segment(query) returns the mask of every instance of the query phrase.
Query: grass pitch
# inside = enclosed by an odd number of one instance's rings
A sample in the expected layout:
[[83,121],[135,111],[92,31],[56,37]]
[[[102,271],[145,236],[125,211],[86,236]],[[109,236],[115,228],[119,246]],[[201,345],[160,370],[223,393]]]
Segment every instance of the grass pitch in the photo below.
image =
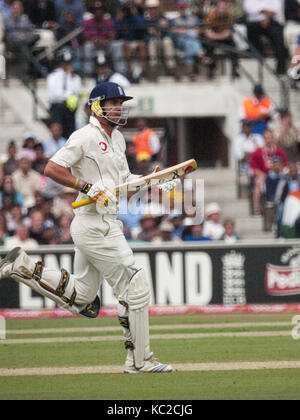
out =
[[195,315],[152,317],[150,321],[152,341],[150,346],[160,361],[174,364],[179,370],[171,374],[155,375],[125,375],[121,373],[125,355],[121,331],[115,318],[98,319],[93,321],[83,319],[29,320],[7,320],[7,341],[0,340],[0,400],[26,399],[137,400],[189,400],[286,399],[300,399],[300,341],[292,338],[292,314],[276,315],[236,315]]

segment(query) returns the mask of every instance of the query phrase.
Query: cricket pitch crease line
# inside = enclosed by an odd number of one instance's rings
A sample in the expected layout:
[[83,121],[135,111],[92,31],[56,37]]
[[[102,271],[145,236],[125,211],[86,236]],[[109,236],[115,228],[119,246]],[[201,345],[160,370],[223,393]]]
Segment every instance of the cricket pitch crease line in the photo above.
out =
[[[253,337],[278,337],[291,336],[291,331],[264,331],[262,332],[244,332],[212,333],[204,333],[182,334],[151,334],[151,340],[160,339],[170,340],[173,339],[194,339],[217,338],[230,338]],[[0,340],[0,345],[17,344],[38,344],[61,343],[88,342],[120,341],[125,339],[124,337],[114,336],[99,336],[95,337],[64,337],[42,338],[14,339]]]
[[[150,326],[150,330],[165,330],[188,329],[216,329],[220,328],[227,329],[233,328],[256,327],[287,327],[291,326],[291,322],[263,322],[251,323],[238,323],[208,324],[186,324],[158,325],[154,325]],[[8,330],[6,332],[7,334],[22,335],[32,334],[36,335],[40,334],[71,333],[98,332],[116,332],[120,331],[120,327],[114,327],[105,326],[101,327],[58,328],[38,329]]]
[[[300,361],[265,361],[263,362],[242,362],[196,363],[172,364],[174,371],[181,372],[229,371],[252,370],[270,370],[293,369],[300,369]],[[96,366],[54,367],[24,368],[8,368],[0,369],[0,377],[11,377],[34,376],[47,376],[70,375],[110,374],[117,374],[123,372],[123,366],[118,366],[114,365],[110,366],[106,365],[101,366]]]

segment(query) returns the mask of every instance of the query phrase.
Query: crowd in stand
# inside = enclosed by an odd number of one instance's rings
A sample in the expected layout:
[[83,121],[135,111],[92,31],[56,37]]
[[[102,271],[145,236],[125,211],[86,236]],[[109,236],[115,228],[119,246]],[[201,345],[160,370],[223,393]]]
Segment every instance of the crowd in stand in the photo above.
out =
[[267,97],[261,85],[256,85],[252,96],[244,100],[240,110],[241,132],[234,141],[234,152],[239,165],[239,172],[249,176],[250,194],[254,216],[264,216],[264,231],[272,231],[275,223],[277,237],[300,237],[300,212],[292,199],[292,205],[290,197],[298,197],[300,189],[300,129],[294,121],[292,114],[287,110],[277,110],[271,100]]
[[[179,80],[182,75],[186,75],[194,81],[200,66],[207,67],[208,78],[214,77],[217,57],[215,47],[222,48],[224,53],[232,60],[232,78],[239,77],[238,48],[249,49],[242,37],[247,37],[256,50],[264,54],[267,38],[274,52],[277,63],[275,71],[279,74],[285,74],[288,65],[289,51],[284,39],[284,21],[300,22],[300,5],[298,0],[285,0],[285,17],[282,12],[282,0],[195,0],[108,0],[97,1],[65,0],[0,0],[0,45],[4,41],[7,50],[19,54],[23,61],[23,70],[33,48],[47,46],[63,39],[70,34],[74,34],[65,45],[71,50],[74,69],[82,75],[92,77],[95,73],[97,55],[101,52],[107,56],[111,62],[114,70],[126,76],[131,82],[139,82],[142,76],[155,81],[162,70],[160,64],[164,64],[164,72]],[[179,59],[184,65],[177,65]],[[81,31],[74,33],[80,27]]]

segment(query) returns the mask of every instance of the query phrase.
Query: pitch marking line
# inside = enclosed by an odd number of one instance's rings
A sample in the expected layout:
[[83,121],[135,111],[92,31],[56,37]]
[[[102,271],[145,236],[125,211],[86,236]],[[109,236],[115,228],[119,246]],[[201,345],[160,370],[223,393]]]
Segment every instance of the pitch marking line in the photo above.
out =
[[[167,339],[165,340],[174,339],[191,339],[214,338],[230,338],[253,337],[276,337],[291,336],[291,331],[265,331],[263,332],[239,332],[235,333],[231,332],[225,333],[205,333],[183,334],[152,334],[150,339]],[[115,341],[119,341],[124,339],[123,337],[115,336],[99,336],[97,337],[64,337],[42,338],[18,339],[14,339],[0,340],[0,345],[17,344],[36,344],[63,343],[86,342],[94,342]]]
[[[158,330],[193,329],[216,329],[223,328],[223,329],[251,327],[286,327],[291,326],[291,322],[260,322],[256,323],[238,323],[208,324],[188,324],[156,325],[150,326],[150,330]],[[37,329],[12,330],[7,330],[6,333],[9,334],[20,335],[41,334],[68,333],[106,332],[116,332],[120,331],[120,327],[102,326],[104,327],[99,327],[59,328]]]
[[[174,370],[179,372],[196,371],[200,372],[211,371],[263,370],[300,369],[300,361],[266,361],[264,362],[238,362],[216,363],[197,363],[177,364],[173,364]],[[123,372],[123,366],[110,366],[106,365],[104,366],[87,366],[65,367],[52,367],[28,368],[0,369],[0,377],[13,377],[36,376],[77,375],[100,374],[115,374]]]

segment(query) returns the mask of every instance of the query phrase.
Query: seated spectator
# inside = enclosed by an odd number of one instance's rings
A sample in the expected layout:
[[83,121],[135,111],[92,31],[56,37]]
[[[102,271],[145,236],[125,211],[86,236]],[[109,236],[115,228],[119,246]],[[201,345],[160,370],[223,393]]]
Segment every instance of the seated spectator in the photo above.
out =
[[42,175],[44,175],[44,171],[46,166],[48,162],[48,158],[45,157],[44,152],[44,148],[42,143],[37,143],[34,148],[36,155],[36,157],[34,161],[33,160],[32,169],[34,170]]
[[63,136],[63,129],[61,124],[55,122],[50,125],[51,136],[47,141],[43,143],[43,147],[44,153],[46,158],[50,158],[59,150],[64,146],[67,140]]
[[211,237],[205,236],[203,233],[203,224],[198,224],[200,225],[194,225],[190,227],[190,233],[186,234],[183,239],[186,242],[207,241],[211,241],[214,239]]
[[151,215],[144,215],[142,219],[140,220],[141,232],[138,234],[137,239],[142,241],[151,242],[152,242],[155,237],[159,236],[159,231],[157,227],[157,222],[155,218]]
[[5,20],[11,13],[11,5],[12,7],[13,0],[0,0],[0,14]]
[[286,199],[284,205],[282,221],[282,234],[284,238],[300,238],[300,229],[299,231],[300,223],[300,190],[289,193]]
[[54,0],[57,19],[58,23],[62,24],[65,14],[67,11],[71,11],[75,14],[76,20],[76,24],[78,27],[82,23],[86,9],[85,6],[85,2],[84,2],[80,0]]
[[37,249],[39,245],[37,241],[29,237],[29,231],[28,227],[24,225],[20,225],[17,229],[16,234],[14,236],[7,238],[5,242],[5,246],[8,250],[12,250],[16,247],[21,247],[26,250]]
[[220,206],[216,203],[210,203],[206,208],[205,213],[206,219],[204,223],[203,231],[203,235],[210,238],[214,240],[220,240],[225,231],[223,226],[220,222],[221,216],[221,210]]
[[14,141],[10,141],[8,145],[7,152],[8,157],[7,158],[3,165],[3,169],[4,175],[10,175],[17,170],[18,166],[18,162],[16,158],[17,150],[16,145]]
[[173,226],[173,235],[179,238],[182,238],[183,231],[184,229],[183,216],[174,214],[169,216],[169,219]]
[[251,154],[258,148],[263,147],[264,143],[263,137],[258,134],[253,134],[253,125],[251,121],[247,120],[242,120],[242,130],[240,134],[234,139],[234,152],[236,160],[241,163],[241,168],[249,175],[249,170],[248,165]]
[[41,207],[41,211],[43,215],[44,221],[44,227],[45,229],[50,228],[54,228],[56,225],[57,227],[58,222],[56,218],[52,212],[52,200],[48,199],[44,199]]
[[31,213],[27,222],[26,225],[29,226],[29,234],[30,238],[34,239],[40,244],[42,244],[44,229],[45,231],[44,224],[44,219],[43,214],[40,210],[36,210]]
[[94,72],[94,60],[98,50],[102,50],[108,54],[113,54],[112,50],[113,46],[112,42],[115,38],[116,33],[113,19],[105,17],[105,11],[102,2],[96,1],[93,6],[92,10],[94,15],[92,19],[86,20],[82,23],[83,27],[83,40],[84,72],[86,76],[92,76]]
[[281,201],[282,191],[285,184],[286,186],[286,177],[283,171],[282,157],[278,156],[273,156],[271,160],[272,161],[272,165],[271,169],[267,175],[264,187],[264,231],[271,231],[276,218],[279,226],[281,220],[279,221],[282,215],[282,212],[280,207]]
[[263,44],[261,38],[263,36],[267,37],[270,41],[274,49],[277,62],[276,72],[280,75],[285,74],[286,70],[286,63],[288,56],[288,52],[284,40],[283,27],[282,4],[281,0],[244,0],[244,9],[246,14],[247,20],[248,38],[251,44],[263,55]]
[[170,22],[164,15],[160,13],[160,0],[146,0],[145,4],[148,13],[148,17],[146,20],[148,31],[147,37],[148,41],[149,67],[149,79],[156,81],[158,76],[159,69],[158,68],[161,57],[164,62],[168,74],[174,76],[176,80],[179,80],[179,75],[176,66],[175,58],[176,54],[172,38],[169,30]]
[[20,157],[18,168],[12,175],[13,182],[15,190],[23,195],[24,199],[24,205],[28,208],[33,206],[35,201],[34,198],[34,192],[41,189],[41,175],[35,171],[31,168],[32,164],[31,160],[24,156],[25,157]]
[[37,140],[35,134],[31,132],[26,132],[24,135],[23,140],[24,140],[22,148],[20,152],[20,155],[25,154],[32,162],[36,157],[35,149],[34,148]]
[[[75,72],[82,74],[83,70],[82,66],[81,47],[83,41],[83,37],[81,33],[71,39],[64,46],[69,49],[72,55],[72,65]],[[71,10],[69,10],[64,13],[63,17],[63,21],[61,25],[57,28],[56,32],[56,36],[57,42],[61,40],[78,28],[78,24],[76,22],[76,18],[75,13]]]
[[42,211],[43,203],[44,205],[45,198],[42,192],[40,191],[35,191],[34,194],[34,199],[35,201],[34,206],[27,209],[28,210],[27,213],[29,215],[34,211],[39,210],[37,211]]
[[53,205],[52,208],[52,212],[56,219],[60,219],[63,215],[67,215],[71,220],[74,216],[74,211],[72,207],[72,203],[76,200],[78,194],[77,191],[76,191],[71,188],[65,187],[54,199]]
[[73,240],[72,239],[70,229],[70,225],[72,220],[73,219],[66,214],[64,214],[59,218],[58,225],[58,232],[59,242],[64,245],[69,244],[73,244]]
[[299,66],[300,62],[300,33],[297,39],[297,44],[293,53],[293,56],[288,71],[288,75],[292,81],[291,86],[292,89],[298,89],[298,87],[300,80]]
[[98,84],[106,82],[112,82],[117,84],[124,89],[128,88],[131,84],[129,80],[122,74],[114,71],[111,63],[109,58],[104,55],[103,53],[99,53],[96,58],[95,69],[96,70],[95,77],[95,83]]
[[159,226],[159,236],[156,237],[151,241],[157,244],[161,243],[170,242],[177,242],[178,244],[182,240],[178,237],[173,235],[174,228],[173,227],[172,223],[171,223],[167,221],[163,221]]
[[18,227],[24,223],[24,217],[23,210],[22,206],[18,205],[14,205],[11,209],[9,213],[7,215],[7,230],[11,236],[16,234]]
[[8,50],[18,54],[18,56],[22,70],[22,73],[28,73],[29,69],[29,60],[32,56],[31,49],[35,43],[39,40],[39,36],[34,33],[34,29],[32,24],[27,15],[23,14],[23,6],[21,1],[14,1],[11,7],[11,11],[10,15],[6,17],[4,22],[5,26],[5,35],[6,45]]
[[257,149],[251,156],[250,160],[249,165],[253,172],[253,181],[254,185],[253,192],[253,209],[255,215],[261,215],[261,199],[263,186],[265,182],[267,176],[272,167],[271,159],[275,156],[280,156],[284,167],[287,166],[287,159],[286,154],[283,149],[277,146],[273,131],[268,129],[264,133],[264,139],[265,145],[261,148]]
[[221,237],[221,241],[222,240],[227,244],[231,244],[235,243],[240,239],[239,235],[235,232],[235,224],[233,220],[229,219],[226,219],[223,224],[225,232],[224,233]]
[[0,191],[0,207],[2,206],[4,197],[9,196],[11,197],[13,203],[17,205],[22,206],[24,205],[24,198],[21,192],[16,190],[14,186],[13,179],[11,175],[6,175],[3,180],[3,185]]
[[285,0],[285,15],[286,21],[294,21],[300,23],[300,2],[299,4],[298,0]]
[[276,116],[276,109],[271,99],[267,98],[264,91],[263,87],[260,85],[255,85],[253,92],[253,96],[244,99],[241,107],[239,112],[239,116],[241,121],[246,119],[251,121],[253,124],[253,134],[258,134],[262,135],[265,130],[268,126],[269,121]]
[[57,229],[54,227],[50,228],[50,226],[43,231],[42,238],[40,243],[43,245],[59,245],[60,243],[59,235]]
[[115,23],[116,27],[116,36],[118,40],[122,42],[127,68],[128,77],[132,82],[137,83],[140,81],[141,76],[146,75],[147,65],[147,45],[146,47],[147,33],[146,22],[144,16],[144,11],[142,7],[128,2],[120,8],[117,19]]
[[199,31],[201,23],[198,17],[191,13],[187,14],[188,3],[184,0],[177,1],[177,6],[180,16],[171,22],[171,30],[174,37],[176,49],[183,50],[187,76],[193,81],[195,80],[195,64],[204,57],[204,53],[202,45],[199,39]]
[[[235,49],[235,44],[233,38],[233,30],[234,18],[229,11],[229,3],[224,0],[219,0],[215,9],[209,12],[203,22],[205,26],[205,36],[209,41],[218,42]],[[216,65],[216,60],[214,54],[215,46],[209,44],[205,47],[207,48],[206,56],[210,59],[209,70],[209,79],[213,78]],[[240,77],[238,69],[238,59],[236,54],[230,51],[227,55],[231,57],[232,65],[232,77],[235,78]]]
[[57,24],[56,11],[54,3],[52,0],[24,0],[24,12],[29,18],[33,25],[38,28],[43,29],[51,29]]
[[152,161],[156,160],[158,154],[160,150],[161,146],[160,140],[155,131],[148,126],[146,119],[141,118],[137,120],[136,127],[138,131],[133,135],[132,141],[135,146],[135,150],[136,156],[140,155],[142,153],[146,153],[150,156]]
[[283,111],[280,113],[281,127],[280,131],[277,137],[277,140],[279,144],[285,151],[287,155],[289,161],[297,159],[299,157],[300,149],[300,130],[296,128],[292,115],[289,111]]
[[7,223],[5,215],[3,212],[4,211],[0,211],[0,247],[4,246],[5,243],[9,235],[7,228]]

